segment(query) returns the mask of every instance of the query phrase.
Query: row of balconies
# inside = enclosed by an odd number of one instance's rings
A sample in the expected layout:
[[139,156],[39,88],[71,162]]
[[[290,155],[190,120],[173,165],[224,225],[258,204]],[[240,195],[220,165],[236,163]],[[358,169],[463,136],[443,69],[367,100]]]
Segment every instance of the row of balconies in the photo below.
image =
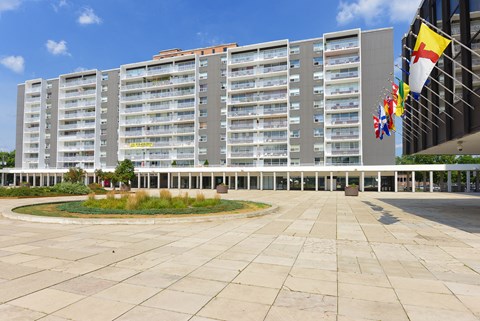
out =
[[238,77],[250,76],[257,75],[263,75],[267,74],[272,73],[287,71],[288,67],[286,63],[285,65],[282,65],[270,67],[260,67],[254,68],[235,71],[233,71],[229,73],[229,77],[233,78]]
[[58,147],[58,151],[69,151],[88,150],[93,150],[95,149],[95,145],[93,143],[87,144],[77,143],[79,144],[71,145],[66,145],[68,146],[63,145],[59,145]]
[[93,162],[94,160],[94,156],[65,156],[63,157],[58,157],[57,160],[59,162]]
[[359,39],[357,38],[353,38],[349,39],[339,40],[327,41],[325,44],[325,52],[335,51],[349,49],[354,48],[358,48],[359,46]]
[[32,87],[28,87],[25,89],[25,93],[28,94],[38,93],[41,92],[42,88],[42,86],[40,85],[38,86]]
[[192,101],[193,102],[189,102],[183,103],[173,102],[158,104],[142,104],[142,106],[128,108],[124,107],[120,109],[120,113],[127,113],[125,114],[132,113],[137,113],[153,111],[168,110],[182,109],[193,108],[195,107],[195,103]]
[[96,117],[96,113],[94,111],[92,112],[84,112],[66,113],[64,114],[59,117],[60,120],[65,119],[84,118],[92,118]]
[[285,128],[289,125],[288,124],[285,120],[284,122],[274,122],[254,123],[255,122],[249,123],[231,124],[229,127],[230,130],[257,130],[264,129],[281,128]]
[[233,54],[229,62],[229,64],[236,64],[250,62],[260,61],[287,57],[288,53],[285,47],[285,50],[281,50],[269,53],[265,53],[243,54],[236,54],[238,55]]
[[325,126],[332,126],[341,125],[352,124],[356,124],[359,122],[359,118],[358,117],[354,118],[336,118],[335,119],[327,118],[325,120]]
[[239,109],[234,111],[230,111],[228,114],[229,117],[234,117],[253,116],[260,116],[264,115],[283,114],[288,112],[287,106],[283,108],[249,108]]
[[191,121],[195,120],[195,116],[196,115],[193,114],[189,115],[179,115],[163,117],[145,117],[130,119],[123,119],[119,121],[120,125],[141,124],[150,124],[166,122],[174,122],[187,121]]
[[194,70],[195,69],[195,65],[193,62],[193,64],[174,66],[145,70],[138,70],[134,72],[130,72],[122,73],[121,75],[121,79],[126,79],[140,77],[160,75],[164,74]]
[[336,80],[340,80],[344,79],[355,78],[359,77],[359,74],[358,69],[357,71],[345,72],[327,72],[326,75],[325,80],[329,81]]
[[169,134],[173,135],[174,134],[195,133],[195,127],[191,126],[192,127],[178,127],[180,128],[174,127],[161,129],[149,130],[124,131],[120,130],[119,136],[124,137],[133,137],[140,136],[138,137],[147,136],[152,136]]
[[263,88],[277,86],[286,86],[288,83],[287,79],[278,79],[280,80],[263,81],[259,81],[255,82],[255,81],[235,84],[233,83],[231,84],[229,89],[232,90],[242,90],[259,88]]
[[25,98],[25,102],[28,103],[32,103],[39,102],[37,103],[41,102],[41,96],[34,96],[36,97],[31,97]]
[[252,102],[266,101],[277,100],[286,100],[287,98],[287,93],[284,93],[280,94],[257,94],[247,95],[240,97],[232,97],[228,100],[229,104],[245,103]]
[[160,153],[156,153],[136,154],[126,154],[125,157],[135,161],[146,160],[165,160],[186,159],[192,159],[196,158],[194,153],[182,153],[168,152],[162,153],[164,152]]
[[63,88],[77,86],[92,84],[94,84],[97,82],[97,78],[96,77],[92,77],[92,78],[83,79],[79,80],[69,81],[62,82],[60,85],[60,88]]
[[64,108],[64,109],[69,108],[88,107],[95,107],[96,105],[96,100],[80,100],[82,101],[68,102],[64,103],[62,107],[62,104],[61,104],[59,109]]
[[128,90],[141,89],[159,87],[172,85],[179,84],[183,84],[193,82],[195,82],[195,77],[193,76],[194,77],[178,78],[174,78],[169,80],[157,81],[153,81],[145,83],[140,83],[128,84],[121,86],[121,90]]
[[162,98],[175,97],[180,96],[191,95],[195,94],[195,90],[194,89],[190,89],[190,90],[171,91],[158,93],[148,93],[136,95],[128,96],[121,96],[121,101],[126,102],[142,100],[146,100]]
[[87,133],[89,134],[82,133],[78,134],[78,133],[74,135],[59,135],[58,139],[61,141],[68,141],[91,140],[95,138],[95,134],[93,133]]
[[274,143],[279,143],[283,142],[284,143],[288,142],[288,138],[287,136],[277,137],[261,137],[251,136],[253,137],[229,138],[226,143],[231,145],[238,144],[255,144]]
[[351,55],[353,56],[349,56],[339,57],[341,56],[335,57],[327,57],[327,59],[325,61],[325,66],[330,66],[346,64],[351,64],[360,62],[360,57],[357,55]]
[[337,103],[333,103],[327,102],[325,110],[328,111],[336,111],[348,109],[354,109],[359,107],[359,102],[357,101],[344,101],[346,102]]
[[[149,148],[168,147],[190,147],[195,145],[195,141],[193,140],[176,140],[172,139],[167,141],[145,142],[140,143],[141,147],[139,148],[144,148],[149,149]],[[138,143],[121,143],[119,146],[120,149],[134,149],[138,148]]]
[[75,97],[82,97],[92,95],[96,95],[96,93],[97,93],[95,89],[91,90],[88,90],[75,92],[71,92],[58,95],[60,99],[63,99]]

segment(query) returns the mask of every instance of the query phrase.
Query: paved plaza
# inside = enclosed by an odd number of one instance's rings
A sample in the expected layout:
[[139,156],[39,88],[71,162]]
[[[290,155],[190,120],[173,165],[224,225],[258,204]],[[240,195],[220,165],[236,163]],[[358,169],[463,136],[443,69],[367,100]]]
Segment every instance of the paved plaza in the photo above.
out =
[[[83,321],[124,320],[188,320],[197,321],[220,320],[323,320],[354,321],[371,320],[455,321],[480,320],[480,194],[425,193],[362,193],[360,197],[345,197],[342,192],[230,191],[226,198],[265,201],[280,206],[275,213],[260,217],[225,221],[145,225],[67,225],[24,222],[0,217],[0,320]],[[0,201],[0,212],[31,200],[4,200]]]

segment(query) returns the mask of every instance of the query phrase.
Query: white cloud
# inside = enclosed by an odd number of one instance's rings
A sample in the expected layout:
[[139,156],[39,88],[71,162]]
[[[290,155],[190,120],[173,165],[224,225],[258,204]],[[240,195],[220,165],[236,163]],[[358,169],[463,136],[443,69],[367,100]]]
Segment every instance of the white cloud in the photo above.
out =
[[89,69],[80,66],[80,67],[75,68],[74,71],[75,72],[80,72],[88,70]]
[[339,8],[336,19],[339,25],[344,25],[358,19],[363,19],[367,25],[375,25],[380,21],[384,21],[387,17],[391,23],[398,22],[411,22],[419,5],[422,0],[404,0],[400,1],[384,0],[354,0],[348,2],[344,1],[340,1]]
[[67,0],[54,0],[54,3],[51,4],[55,12],[57,12],[62,8],[68,6],[68,4]]
[[1,58],[0,59],[0,64],[11,70],[16,73],[22,73],[24,70],[25,61],[23,57],[21,56],[9,56]]
[[79,24],[84,25],[94,24],[98,24],[102,23],[102,19],[95,14],[92,8],[85,7],[83,10],[77,21],[78,21]]
[[22,1],[23,0],[0,0],[0,14],[5,11],[16,10],[20,5]]
[[200,31],[196,33],[196,34],[199,39],[201,43],[201,45],[208,46],[212,46],[224,43],[224,41],[217,36],[212,36],[207,32],[202,32]]
[[51,54],[56,55],[70,55],[69,51],[68,53],[67,42],[63,40],[57,42],[53,40],[48,40],[45,45],[46,45],[47,49]]

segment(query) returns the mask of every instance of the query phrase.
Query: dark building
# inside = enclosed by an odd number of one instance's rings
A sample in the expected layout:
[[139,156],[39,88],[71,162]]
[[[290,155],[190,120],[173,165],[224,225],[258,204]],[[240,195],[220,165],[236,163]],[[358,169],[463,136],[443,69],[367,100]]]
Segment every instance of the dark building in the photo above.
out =
[[[423,0],[417,12],[419,16],[466,46],[452,42],[441,57],[431,75],[432,80],[423,88],[422,95],[418,102],[410,98],[413,116],[405,115],[403,154],[480,154],[480,13],[480,0]],[[414,48],[416,39],[414,35],[418,34],[421,23],[420,19],[414,18],[409,31],[402,40],[402,55],[410,61],[410,49]],[[403,69],[408,71],[408,63],[404,58],[403,63]],[[404,81],[408,81],[408,76],[403,74]],[[416,128],[417,132],[411,129]]]

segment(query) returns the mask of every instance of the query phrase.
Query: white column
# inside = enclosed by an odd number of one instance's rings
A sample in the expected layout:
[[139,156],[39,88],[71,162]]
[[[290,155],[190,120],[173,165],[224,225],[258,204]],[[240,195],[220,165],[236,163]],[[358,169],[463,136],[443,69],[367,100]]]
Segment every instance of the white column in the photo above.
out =
[[62,173],[60,179],[61,177],[61,181],[63,184],[64,180],[64,173]]
[[4,186],[5,184],[5,173],[2,172],[1,179],[1,186]]
[[349,174],[348,170],[345,174],[345,186],[348,186],[349,184]]
[[93,176],[93,182],[96,183],[97,183],[96,179],[96,175],[94,171]]
[[211,189],[215,189],[214,175],[212,171],[211,176]]
[[315,191],[318,191],[318,172],[315,172]]
[[142,174],[138,173],[137,180],[137,187],[140,188],[141,188],[141,175]]
[[412,192],[415,192],[416,187],[415,176],[415,171],[412,171]]
[[302,170],[301,175],[301,191],[305,190],[304,189],[304,173]]
[[433,180],[433,171],[430,171],[429,174],[429,192],[433,192],[433,186],[434,188],[433,183],[434,185]]
[[381,173],[379,170],[377,173],[377,182],[378,180],[377,187],[377,191],[380,192],[381,192]]
[[333,191],[333,172],[330,172],[330,191]]
[[200,182],[199,183],[200,185],[199,184],[200,187],[198,188],[203,189],[203,173],[201,172],[200,171],[199,176],[200,174],[199,179]]
[[250,172],[247,172],[247,190],[250,190],[250,185],[251,187],[250,180]]
[[54,181],[54,185],[58,184],[57,183],[57,175],[55,172]]
[[[32,178],[33,186],[36,187],[36,175],[34,174],[32,174]],[[86,183],[85,184],[86,186]]]
[[170,189],[171,187],[171,173],[168,173],[167,178],[167,188]]
[[150,179],[150,173],[147,173],[147,187],[149,190],[151,186],[150,185],[151,180]]
[[470,186],[470,171],[468,171],[470,170],[466,171],[466,192],[469,193],[471,191]]
[[276,191],[276,172],[273,172],[273,190]]
[[235,172],[235,182],[234,189],[237,190],[238,190],[238,172]]
[[181,187],[180,180],[181,182],[181,174],[179,171],[177,174],[177,186],[179,190]]
[[188,189],[189,189],[193,188],[191,187],[192,181],[192,174],[193,173],[189,172],[188,183]]
[[13,186],[16,186],[16,173],[14,173],[13,176]]
[[328,191],[328,187],[327,184],[328,180],[328,176],[324,176],[324,190],[327,191]]
[[157,173],[157,188],[160,188],[161,184],[160,185],[160,180],[161,178],[160,173]]
[[397,193],[398,191],[398,173],[396,170],[394,173],[394,192]]
[[222,179],[222,183],[225,184],[226,184],[226,176],[225,172],[223,172]]
[[448,171],[447,174],[447,192],[452,192],[452,183],[451,179],[452,179],[451,171]]
[[365,174],[362,170],[360,177],[360,183],[359,181],[360,185],[359,183],[360,187],[360,191],[363,192],[364,192]]
[[287,191],[290,191],[290,172],[287,172]]
[[260,190],[263,190],[263,172],[260,172]]
[[39,186],[42,187],[44,186],[43,178],[43,174],[41,172],[39,175]]

